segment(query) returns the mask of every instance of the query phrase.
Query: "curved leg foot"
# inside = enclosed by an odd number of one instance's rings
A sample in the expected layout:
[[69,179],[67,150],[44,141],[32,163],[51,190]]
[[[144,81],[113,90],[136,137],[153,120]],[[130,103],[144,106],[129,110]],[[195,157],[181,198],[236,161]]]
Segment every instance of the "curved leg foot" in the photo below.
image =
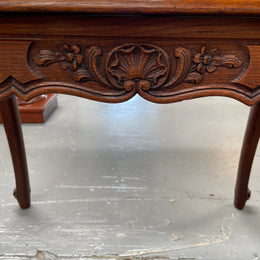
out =
[[236,183],[234,204],[237,209],[243,209],[247,200],[251,197],[251,192],[248,188],[248,184],[252,165],[260,134],[260,102],[252,107],[250,113],[244,138],[240,158]]
[[13,192],[14,197],[16,198],[19,204],[22,209],[26,209],[30,207],[31,203],[30,202],[30,191],[28,192],[17,192],[17,188],[15,188]]
[[26,157],[20,119],[16,98],[15,96],[12,96],[0,102],[0,110],[6,133],[12,158],[15,175],[16,184],[16,188],[14,192],[14,195],[17,199],[21,208],[25,209],[30,207],[30,188]]

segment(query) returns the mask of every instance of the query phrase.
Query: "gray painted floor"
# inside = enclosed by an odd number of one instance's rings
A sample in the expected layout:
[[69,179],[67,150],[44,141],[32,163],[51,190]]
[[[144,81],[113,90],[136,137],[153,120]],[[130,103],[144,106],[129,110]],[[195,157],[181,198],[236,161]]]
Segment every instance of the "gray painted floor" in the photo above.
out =
[[13,172],[7,144],[2,126],[0,126],[1,153],[0,160],[0,260],[50,259],[55,260],[75,259],[79,260],[106,259],[233,259],[239,260],[260,259],[260,150],[258,149],[252,173],[251,183],[252,197],[243,211],[236,210],[233,206],[233,192],[240,149],[249,108],[239,102],[225,98],[206,98],[166,105],[149,103],[137,97],[123,104],[107,104],[84,100],[79,98],[59,95],[59,108],[45,125],[24,125],[24,131],[32,189],[32,208],[21,211],[12,195],[14,184]]

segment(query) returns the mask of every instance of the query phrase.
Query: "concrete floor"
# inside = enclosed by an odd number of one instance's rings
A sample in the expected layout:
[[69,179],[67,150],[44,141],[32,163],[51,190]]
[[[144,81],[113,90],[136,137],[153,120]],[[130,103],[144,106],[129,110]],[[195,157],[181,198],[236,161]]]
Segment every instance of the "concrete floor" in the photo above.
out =
[[233,206],[233,193],[240,150],[249,108],[239,102],[226,98],[206,98],[166,105],[149,103],[138,97],[121,104],[107,104],[84,100],[79,98],[59,95],[59,107],[46,124],[42,125],[27,124],[23,127],[30,173],[32,192],[32,207],[27,210],[20,210],[12,194],[14,183],[13,171],[7,144],[2,126],[0,126],[1,153],[0,164],[0,260],[25,260],[46,259],[51,260],[136,259],[211,259],[234,259],[238,260],[259,259],[260,255],[260,161],[260,149],[258,149],[252,173],[251,183],[252,197],[243,211],[236,210]]

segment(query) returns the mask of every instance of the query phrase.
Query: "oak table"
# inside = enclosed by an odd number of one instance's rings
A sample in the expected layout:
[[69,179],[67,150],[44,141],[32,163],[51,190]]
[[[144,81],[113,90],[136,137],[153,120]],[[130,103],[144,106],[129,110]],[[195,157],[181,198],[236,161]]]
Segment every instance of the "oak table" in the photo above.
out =
[[38,95],[53,93],[69,94],[98,101],[114,103],[128,100],[137,94],[150,101],[158,103],[168,103],[207,96],[224,96],[236,99],[247,105],[252,106],[242,149],[235,191],[235,206],[241,210],[250,196],[248,184],[252,164],[260,132],[260,1],[224,0],[206,0],[202,1],[190,0],[145,0],[38,0],[15,1],[1,0],[0,8],[0,108],[12,157],[16,182],[16,188],[14,194],[22,208],[28,208],[30,204],[30,189],[26,158],[19,115],[17,108],[16,96],[26,101]]

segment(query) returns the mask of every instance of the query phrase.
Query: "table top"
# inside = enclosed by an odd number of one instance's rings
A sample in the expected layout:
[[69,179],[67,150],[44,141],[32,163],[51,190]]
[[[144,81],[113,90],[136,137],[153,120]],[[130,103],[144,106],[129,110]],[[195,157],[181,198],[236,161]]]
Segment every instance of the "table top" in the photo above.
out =
[[180,14],[203,15],[222,15],[251,16],[253,15],[260,16],[260,0],[205,0],[201,1],[195,0],[36,0],[17,0],[13,1],[7,0],[1,0],[0,5],[0,12],[78,12],[91,13],[114,14]]

